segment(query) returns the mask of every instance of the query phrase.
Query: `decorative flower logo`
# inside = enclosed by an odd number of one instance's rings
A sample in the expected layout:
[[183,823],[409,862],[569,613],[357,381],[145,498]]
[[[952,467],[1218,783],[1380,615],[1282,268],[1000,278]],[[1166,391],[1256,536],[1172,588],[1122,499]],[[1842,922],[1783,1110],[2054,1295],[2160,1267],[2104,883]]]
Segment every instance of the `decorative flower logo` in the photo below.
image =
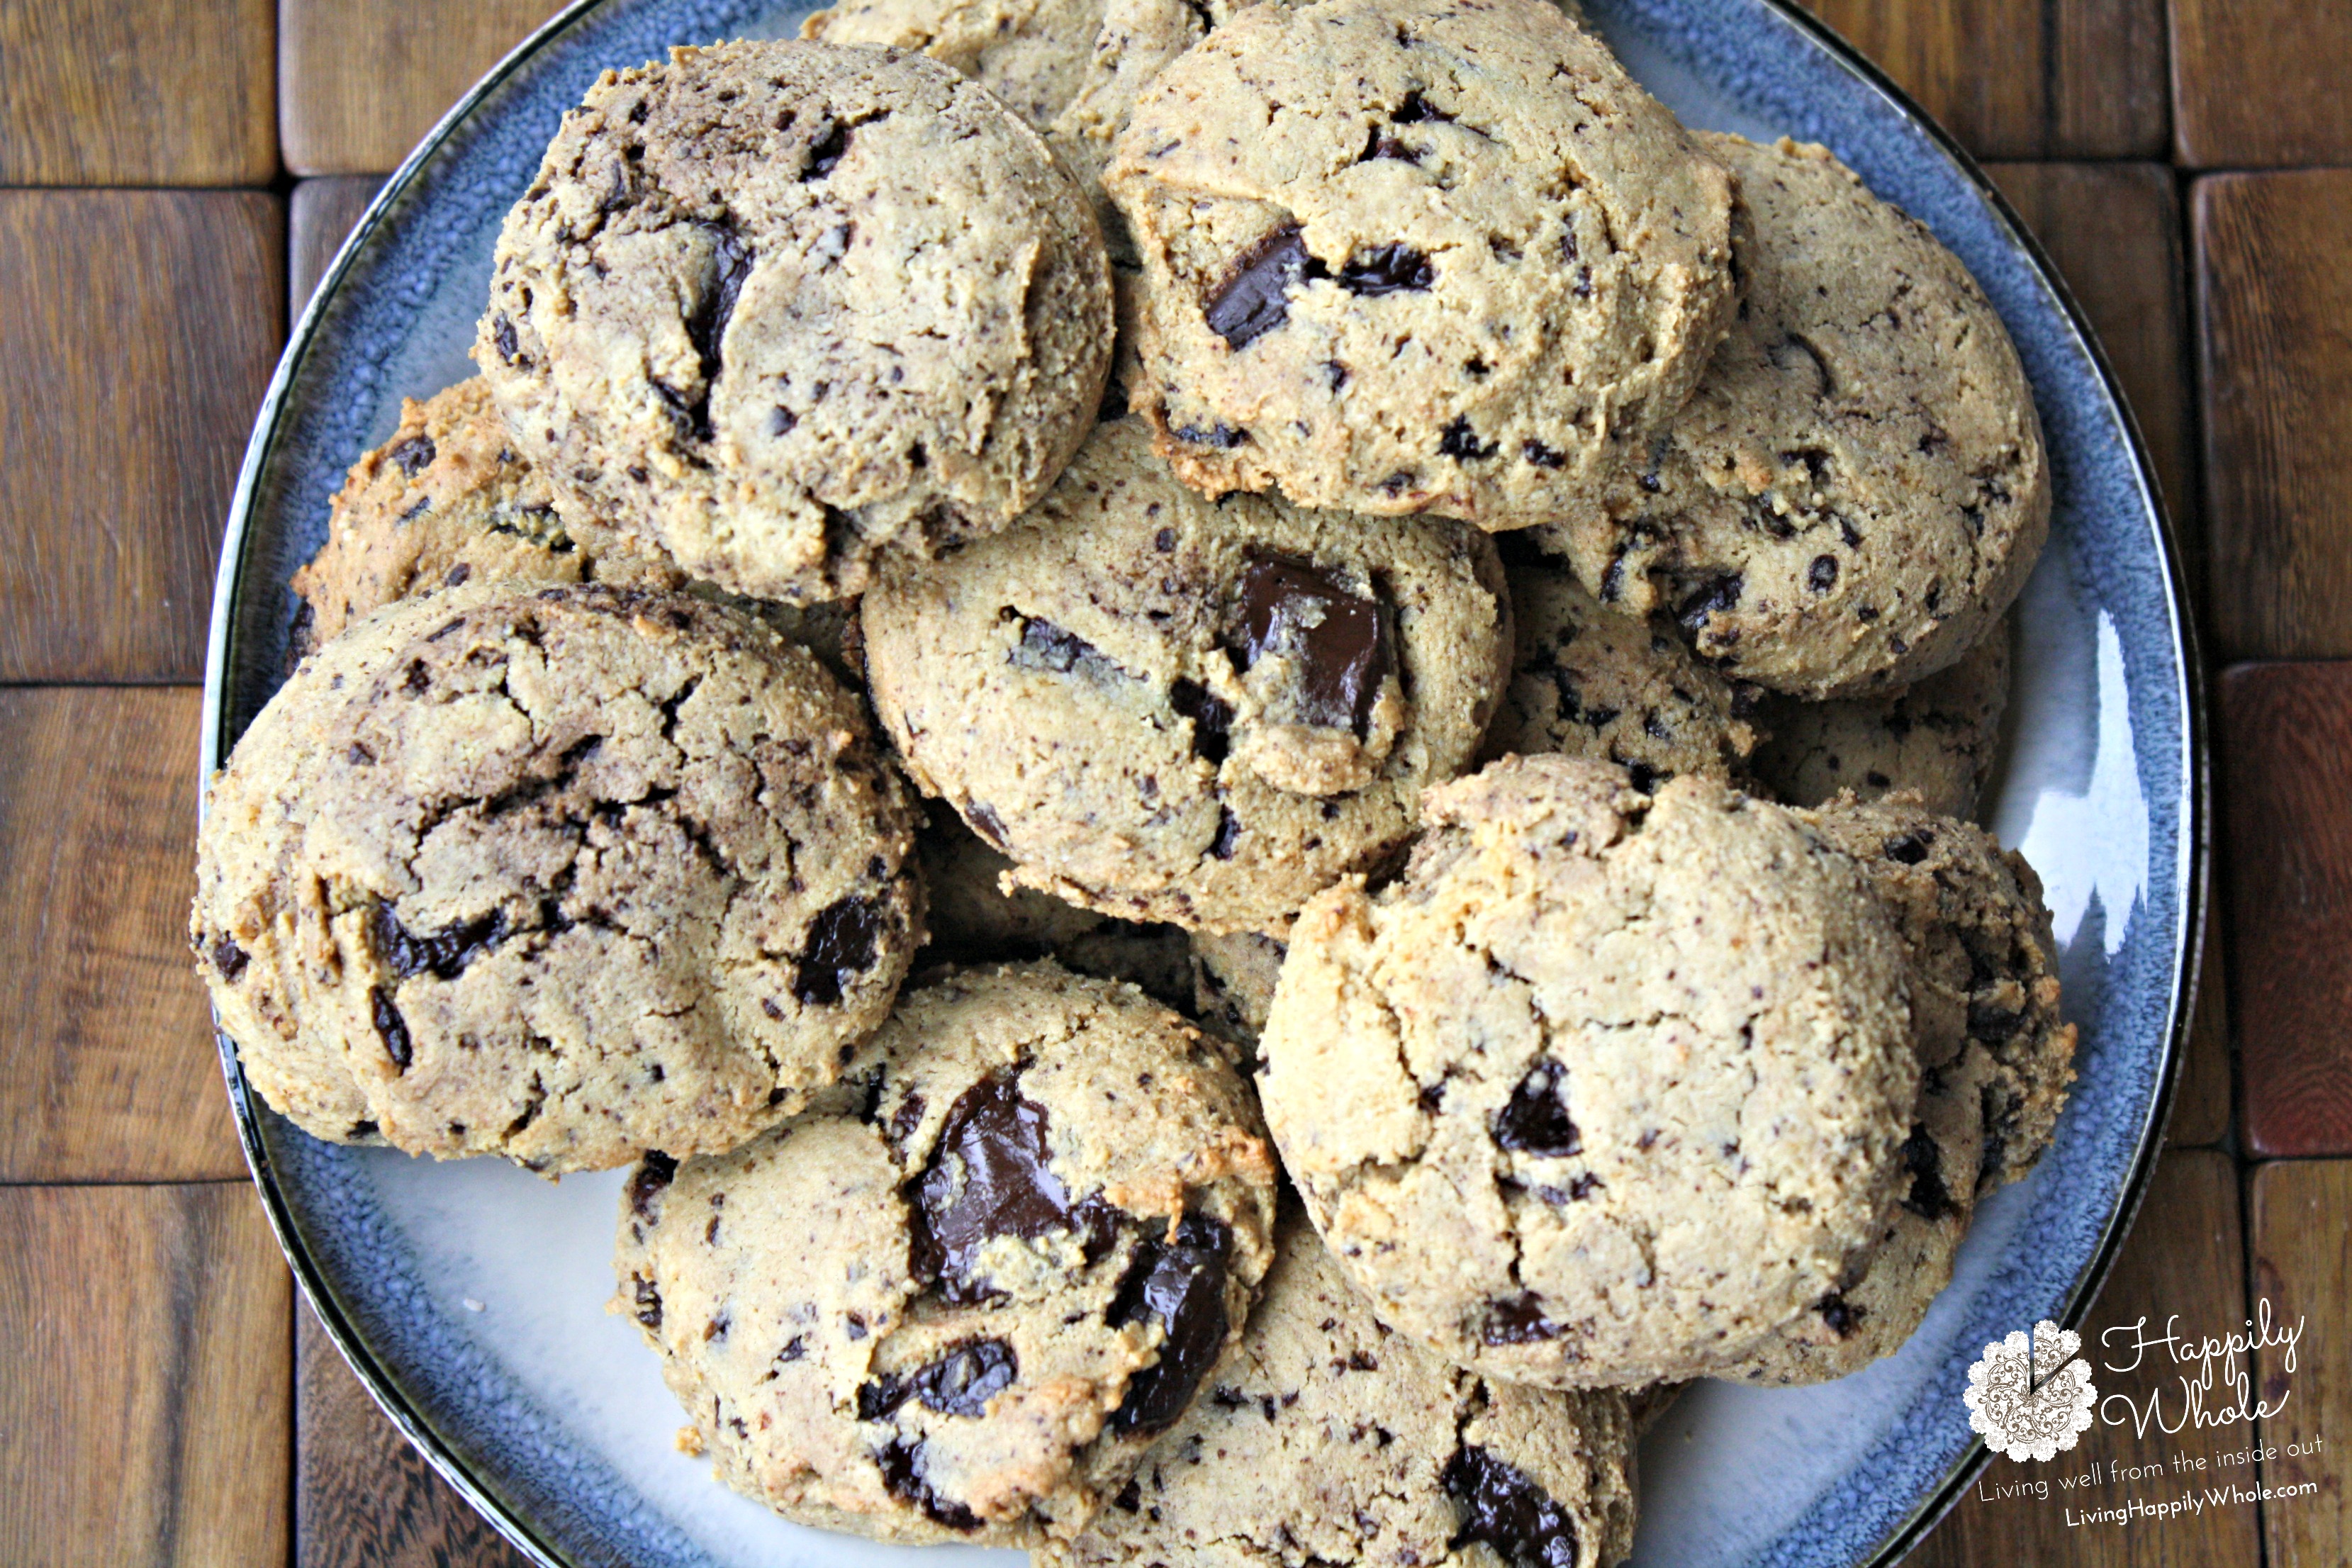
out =
[[2051,1460],[2061,1449],[2071,1449],[2092,1423],[2095,1394],[2088,1364],[2078,1358],[2080,1336],[2044,1319],[2036,1325],[2031,1342],[2022,1331],[2011,1331],[2005,1341],[1986,1344],[1982,1357],[1970,1367],[1964,1402],[1971,1412],[1970,1425],[1992,1450],[2014,1459]]

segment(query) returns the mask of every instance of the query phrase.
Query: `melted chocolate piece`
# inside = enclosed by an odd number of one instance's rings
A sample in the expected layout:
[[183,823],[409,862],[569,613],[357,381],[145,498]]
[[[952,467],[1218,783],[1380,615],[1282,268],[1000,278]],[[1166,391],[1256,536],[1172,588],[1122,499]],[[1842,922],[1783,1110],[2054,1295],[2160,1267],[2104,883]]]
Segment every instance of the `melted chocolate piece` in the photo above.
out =
[[511,364],[517,362],[519,352],[518,335],[510,318],[501,311],[494,319],[492,335],[495,348],[504,362]]
[[1417,123],[1426,121],[1452,122],[1456,119],[1454,115],[1428,103],[1421,90],[1417,89],[1409,91],[1400,106],[1391,116],[1392,122],[1402,124]]
[[706,387],[718,377],[722,362],[721,343],[754,258],[731,225],[709,224],[704,226],[713,241],[712,277],[684,325],[697,350]]
[[1823,554],[1814,558],[1809,564],[1807,574],[1807,585],[1814,594],[1826,594],[1834,588],[1839,575],[1839,563],[1832,555]]
[[1401,243],[1390,243],[1358,252],[1340,269],[1338,279],[1341,285],[1359,296],[1376,297],[1400,291],[1421,291],[1428,289],[1433,281],[1433,268],[1424,254]]
[[847,988],[875,962],[882,921],[873,904],[864,898],[850,895],[822,910],[811,924],[808,944],[796,962],[793,995],[805,1005],[837,1005]]
[[1932,833],[1901,834],[1887,840],[1883,849],[1887,858],[1906,866],[1916,866],[1927,858],[1932,844]]
[[1024,619],[1020,641],[1010,656],[1012,662],[1019,666],[1066,674],[1075,671],[1097,676],[1118,672],[1118,666],[1091,643],[1039,616]]
[[1923,1125],[1915,1127],[1901,1150],[1904,1165],[1913,1177],[1909,1192],[1902,1201],[1903,1207],[1932,1224],[1959,1212],[1943,1179],[1938,1148]]
[[225,936],[215,940],[208,954],[215,970],[226,981],[233,984],[239,979],[249,963],[248,955],[231,939]]
[[1832,1292],[1816,1303],[1815,1310],[1833,1333],[1841,1339],[1848,1337],[1858,1328],[1864,1314],[1864,1310],[1848,1303],[1840,1293]]
[[1517,1084],[1506,1106],[1495,1116],[1492,1127],[1495,1142],[1505,1149],[1549,1157],[1573,1155],[1581,1151],[1580,1132],[1569,1115],[1564,1094],[1566,1069],[1556,1061],[1539,1061]]
[[1481,1447],[1465,1444],[1449,1459],[1441,1476],[1444,1489],[1461,1511],[1462,1524],[1452,1543],[1456,1547],[1472,1541],[1485,1542],[1517,1568],[1576,1568],[1580,1544],[1573,1516],[1525,1473]]
[[941,1296],[953,1304],[972,1304],[995,1293],[986,1278],[974,1274],[978,1255],[989,1240],[1001,1235],[1029,1238],[1085,1226],[1087,1218],[1049,1165],[1046,1112],[1019,1094],[1015,1071],[1001,1071],[982,1079],[963,1093],[950,1110],[929,1162],[916,1182],[910,1207],[910,1265],[918,1278],[935,1281]]
[[1676,619],[1694,635],[1702,632],[1710,616],[1729,611],[1738,604],[1744,591],[1744,578],[1737,573],[1719,575],[1702,582],[1676,609]]
[[663,1320],[663,1303],[657,1286],[651,1280],[641,1275],[633,1275],[634,1315],[636,1321],[647,1330],[659,1330]]
[[978,1531],[982,1521],[967,1506],[942,1497],[934,1490],[924,1475],[925,1444],[919,1439],[911,1443],[898,1437],[875,1455],[886,1487],[892,1494],[918,1506],[927,1517],[944,1527],[961,1531]]
[[371,989],[370,997],[373,1026],[397,1068],[404,1072],[411,1064],[413,1058],[413,1043],[404,1018],[386,989],[377,986]]
[[1538,1298],[1531,1291],[1517,1297],[1494,1302],[1480,1332],[1483,1342],[1490,1345],[1501,1346],[1541,1342],[1559,1338],[1562,1326],[1544,1317]]
[[1241,827],[1238,818],[1229,806],[1221,805],[1218,825],[1209,847],[1209,854],[1219,860],[1230,860],[1236,851]]
[[1221,764],[1227,754],[1234,709],[1201,684],[1181,677],[1171,685],[1171,706],[1178,715],[1192,721],[1192,749],[1195,754],[1213,765]]
[[1355,596],[1309,562],[1288,556],[1253,556],[1244,567],[1239,586],[1242,644],[1239,649],[1245,669],[1271,650],[1291,653],[1298,664],[1301,719],[1310,724],[1364,731],[1381,685],[1394,663],[1383,605]]
[[371,912],[369,933],[378,956],[398,979],[427,972],[443,981],[455,980],[471,962],[511,936],[503,910],[436,933],[420,936],[406,931],[389,904],[378,901]]
[[1455,418],[1442,434],[1438,447],[1439,454],[1460,461],[1479,460],[1492,458],[1498,449],[1498,444],[1492,441],[1481,445],[1465,415]]
[[1230,1229],[1206,1215],[1186,1215],[1171,1244],[1156,1231],[1139,1245],[1107,1317],[1114,1328],[1151,1317],[1162,1323],[1165,1334],[1156,1363],[1130,1378],[1123,1401],[1109,1419],[1110,1428],[1118,1435],[1156,1432],[1172,1424],[1186,1411],[1199,1384],[1223,1349],[1229,1325],[1224,1298]]
[[391,448],[387,456],[407,479],[412,479],[435,461],[437,456],[437,446],[429,435],[419,434],[399,443]]
[[1272,231],[1242,255],[1203,303],[1207,324],[1236,350],[1287,322],[1287,293],[1296,280],[1323,277],[1326,271],[1307,250],[1298,225],[1289,224]]
[[861,1385],[857,1392],[858,1419],[867,1421],[888,1419],[910,1396],[936,1413],[975,1418],[984,1415],[987,1401],[1014,1383],[1019,1372],[1013,1347],[1001,1338],[963,1341],[904,1379],[890,1373]]
[[655,1202],[674,1179],[677,1165],[675,1159],[658,1151],[648,1150],[626,1183],[625,1194],[630,1211],[641,1220],[651,1222],[656,1219]]

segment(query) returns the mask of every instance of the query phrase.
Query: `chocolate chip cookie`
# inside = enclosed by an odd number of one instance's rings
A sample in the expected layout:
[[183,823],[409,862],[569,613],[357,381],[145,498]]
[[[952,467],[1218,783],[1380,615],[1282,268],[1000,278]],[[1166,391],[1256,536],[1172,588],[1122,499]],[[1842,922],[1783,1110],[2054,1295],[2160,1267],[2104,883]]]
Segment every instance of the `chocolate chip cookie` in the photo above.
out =
[[1821,805],[1845,790],[1866,801],[1897,792],[1913,792],[1933,814],[1971,818],[1999,754],[2001,719],[2008,700],[2011,675],[2009,626],[1999,623],[1961,661],[1911,686],[1877,697],[1811,703],[1786,698],[1770,698],[1759,711],[1770,739],[1758,750],[1753,766],[1756,778],[1785,803],[1806,806]]
[[1706,135],[1699,142],[1737,174],[1746,224],[1739,247],[1746,284],[1740,311],[1686,407],[1598,507],[1548,524],[1541,535],[1606,603],[1638,615],[1664,610],[1680,619],[1699,652],[1729,677],[1812,700],[1886,692],[1952,664],[1987,634],[2013,601],[2045,542],[2051,501],[2049,472],[2031,390],[2002,322],[1963,265],[1915,220],[1876,197],[1823,148]]
[[1794,813],[1688,774],[1645,796],[1621,768],[1541,754],[1510,759],[1428,793],[1425,833],[1402,879],[1374,896],[1348,882],[1313,899],[1298,916],[1261,1044],[1259,1087],[1269,1124],[1318,1227],[1384,1321],[1453,1362],[1495,1375],[1559,1387],[1636,1387],[1736,1367],[1770,1337],[1833,1306],[1895,1202],[1917,1090],[1903,944],[1855,866]]
[[2050,1142],[2071,1085],[2078,1029],[2062,1018],[2057,949],[2040,880],[2028,862],[1972,825],[1929,812],[1912,797],[1899,795],[1866,805],[1841,799],[1804,816],[1823,839],[1854,858],[1910,950],[1910,986],[1920,1060],[1931,1068],[1960,1058],[1967,1046],[1980,1047],[1990,1059],[1981,1076],[1984,1130],[1979,1191],[1984,1193],[2027,1174]]
[[1565,566],[1514,542],[1506,544],[1517,644],[1513,675],[1483,751],[1486,757],[1552,752],[1613,762],[1627,768],[1636,787],[1647,792],[1677,774],[1693,772],[1727,779],[1738,774],[1759,737],[1752,718],[1760,693],[1733,685],[1695,657],[1669,628],[1601,605]]
[[550,1173],[614,1166],[652,1147],[681,1153],[727,1149],[772,1124],[827,1083],[887,1012],[921,931],[910,809],[852,698],[806,652],[743,616],[684,595],[483,584],[405,601],[367,621],[305,662],[247,731],[209,794],[191,931],[200,970],[250,1079],[273,1106],[320,1138],[380,1141],[439,1158],[496,1152]]
[[856,593],[880,552],[926,553],[1002,529],[1040,496],[1086,433],[1100,400],[1111,347],[1112,300],[1102,241],[1088,205],[1035,133],[981,89],[929,58],[799,42],[743,42],[674,51],[668,61],[603,76],[557,132],[533,184],[506,219],[474,353],[526,456],[545,471],[562,513],[609,519],[646,552],[735,593],[806,603]]
[[1611,1390],[1559,1394],[1504,1383],[1449,1365],[1381,1325],[1308,1226],[1293,1216],[1283,1225],[1276,1262],[1236,1352],[1189,1415],[1146,1458],[1129,1486],[1074,1542],[1050,1544],[1039,1556],[1047,1568],[1253,1568],[1275,1563],[1464,1568],[1495,1563],[1556,1568],[1609,1568],[1631,1552],[1634,1517],[1631,1424],[1623,1397]]
[[1129,221],[1144,270],[1140,352],[1160,449],[1186,482],[1206,492],[1278,488],[1294,502],[1386,515],[1435,511],[1494,529],[1525,526],[1594,500],[1609,474],[1639,456],[1690,393],[1733,310],[1727,177],[1592,37],[1544,0],[1433,6],[1418,0],[1325,0],[1244,9],[1152,79],[1118,140],[1103,180]]
[[1412,829],[1418,792],[1466,766],[1492,714],[1509,648],[1508,608],[1491,541],[1457,524],[1305,511],[1240,493],[1214,503],[1184,489],[1153,458],[1139,421],[1106,421],[1024,526],[921,566],[887,564],[859,609],[872,700],[912,778],[1012,859],[1016,880],[1109,914],[1209,931],[1279,930],[1310,892],[1396,853]]
[[907,994],[871,1046],[872,1073],[856,1104],[811,1112],[735,1152],[678,1163],[649,1157],[625,1187],[614,1308],[635,1318],[726,1483],[796,1521],[893,1541],[1032,1545],[1073,1535],[1122,1486],[1150,1441],[1179,1421],[1239,1334],[1271,1257],[1276,1171],[1244,1084],[1182,1020],[1126,988],[1041,964],[962,972]]

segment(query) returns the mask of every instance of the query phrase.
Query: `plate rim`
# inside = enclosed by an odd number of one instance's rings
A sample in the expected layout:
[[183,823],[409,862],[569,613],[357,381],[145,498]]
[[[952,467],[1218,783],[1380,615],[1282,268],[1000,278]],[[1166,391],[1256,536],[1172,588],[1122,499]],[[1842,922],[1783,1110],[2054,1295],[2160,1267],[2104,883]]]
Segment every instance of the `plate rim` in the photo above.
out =
[[[2128,1169],[2094,1250],[2067,1290],[2060,1324],[2079,1330],[2137,1221],[2166,1139],[2193,1022],[2208,936],[2211,842],[2208,683],[2195,615],[2189,609],[2179,523],[2168,503],[2137,416],[2094,329],[2046,250],[1972,154],[1888,75],[1827,25],[1788,0],[1750,0],[1811,41],[1830,61],[1874,94],[1949,163],[1988,206],[2000,232],[2028,260],[2119,418],[2131,466],[2155,520],[2166,616],[2181,658],[2175,677],[2182,768],[2179,822],[2187,845],[2177,877],[2180,940],[2169,961],[2169,994],[2157,1089],[2143,1114]],[[614,0],[572,0],[517,44],[446,111],[383,184],[327,267],[291,330],[257,413],[229,504],[211,605],[201,717],[199,781],[208,785],[223,755],[233,639],[249,526],[289,395],[310,354],[325,312],[364,245],[436,154],[488,96],[561,36]],[[386,1418],[451,1488],[506,1540],[541,1568],[586,1568],[547,1539],[446,1441],[360,1335],[301,1237],[260,1131],[261,1117],[237,1056],[215,1014],[214,1037],[242,1151],[276,1240],[322,1331]],[[1991,1457],[1978,1437],[1855,1568],[1891,1568],[1924,1540]],[[198,824],[203,822],[210,791],[198,788]]]

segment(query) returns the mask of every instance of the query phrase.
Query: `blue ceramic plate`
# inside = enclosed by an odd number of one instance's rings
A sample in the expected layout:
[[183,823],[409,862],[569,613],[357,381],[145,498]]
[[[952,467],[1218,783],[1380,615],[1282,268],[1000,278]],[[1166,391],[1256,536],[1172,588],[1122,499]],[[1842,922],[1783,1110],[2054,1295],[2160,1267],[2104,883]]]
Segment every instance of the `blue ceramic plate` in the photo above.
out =
[[[2079,1084],[2038,1173],[1981,1209],[1949,1289],[1905,1352],[1851,1379],[1797,1392],[1701,1386],[1672,1411],[1644,1448],[1639,1563],[1685,1568],[1891,1562],[1916,1540],[1965,1483],[1978,1457],[1959,1395],[1983,1343],[2047,1316],[2076,1323],[2114,1254],[2151,1166],[2189,1005],[2202,866],[2203,784],[2198,678],[2173,551],[2135,430],[2084,323],[2036,248],[1979,172],[1886,82],[1815,25],[1771,0],[1585,0],[1589,14],[1640,79],[1694,125],[1825,142],[1883,195],[1921,218],[1969,265],[2009,324],[2038,396],[2057,487],[2052,542],[2022,599],[2011,742],[1989,821],[2041,870],[2056,921],[2068,1016],[2083,1026]],[[223,1045],[226,1080],[256,1177],[296,1273],[360,1377],[437,1468],[525,1551],[546,1564],[682,1568],[759,1563],[879,1568],[909,1554],[791,1526],[719,1488],[670,1441],[682,1419],[630,1322],[604,1313],[619,1173],[550,1184],[493,1161],[444,1165],[313,1142],[266,1110]],[[429,136],[376,200],[294,333],[254,432],[230,519],[216,597],[206,696],[205,766],[209,772],[278,684],[291,606],[287,577],[323,540],[328,501],[349,462],[394,429],[402,395],[423,396],[463,376],[501,216],[528,183],[560,118],[601,70],[657,58],[668,45],[793,33],[802,8],[772,0],[609,0],[575,6],[516,51]]]

